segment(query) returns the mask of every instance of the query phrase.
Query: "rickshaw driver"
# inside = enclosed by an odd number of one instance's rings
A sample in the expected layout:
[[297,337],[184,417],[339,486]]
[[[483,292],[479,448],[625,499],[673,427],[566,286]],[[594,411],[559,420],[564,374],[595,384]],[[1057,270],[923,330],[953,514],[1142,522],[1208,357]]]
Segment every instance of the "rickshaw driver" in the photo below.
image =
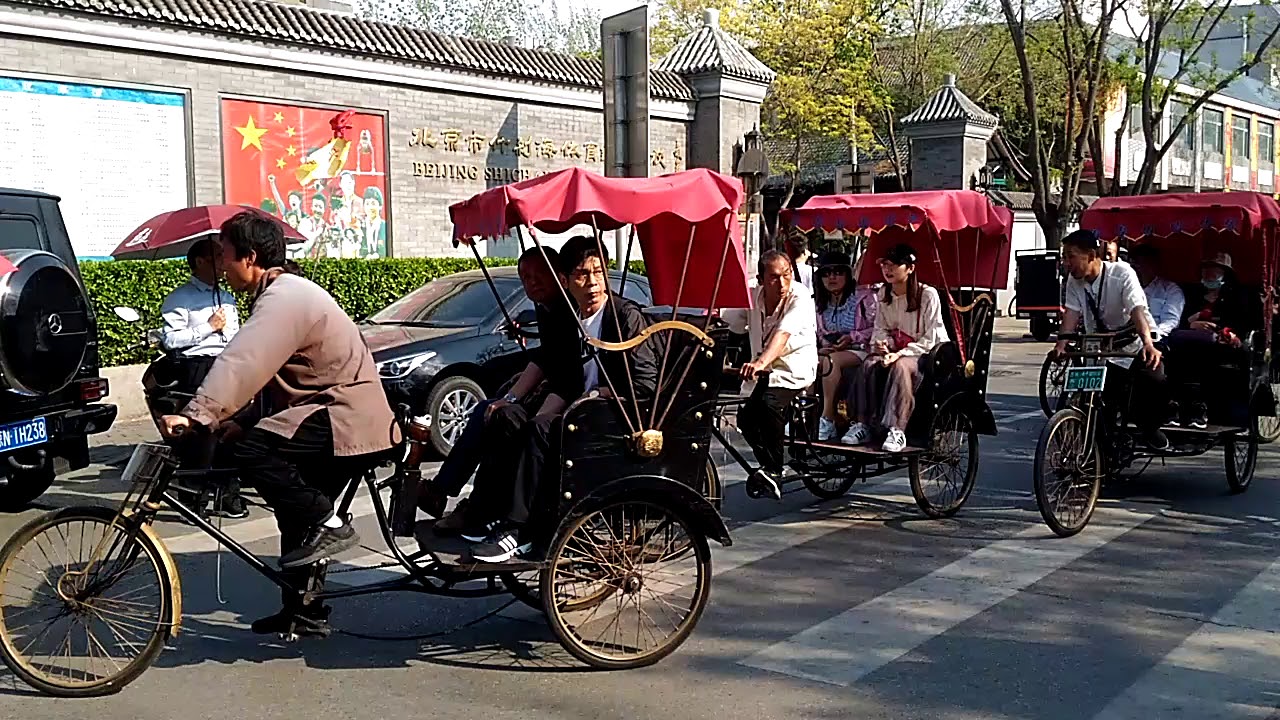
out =
[[[1125,369],[1133,390],[1129,410],[1146,443],[1154,450],[1167,449],[1169,441],[1160,428],[1168,416],[1169,405],[1161,353],[1154,344],[1154,323],[1148,310],[1146,297],[1135,271],[1127,263],[1103,261],[1099,238],[1093,231],[1081,229],[1062,239],[1063,256],[1070,274],[1064,294],[1065,310],[1060,332],[1067,335],[1076,332],[1083,317],[1085,330],[1090,333],[1115,331],[1132,322],[1139,337],[1120,351],[1131,353],[1141,352],[1142,364],[1134,366],[1132,358],[1110,359],[1110,365]],[[1065,352],[1066,340],[1059,340],[1054,351],[1058,356]]]
[[[336,516],[333,501],[343,483],[369,466],[370,460],[400,443],[400,433],[371,354],[358,329],[329,293],[287,269],[283,234],[276,222],[246,211],[230,219],[221,228],[223,274],[233,290],[253,292],[251,315],[214,363],[192,400],[180,414],[160,418],[165,436],[179,437],[197,425],[234,435],[239,426],[227,421],[261,391],[266,396],[270,413],[248,430],[235,446],[234,457],[243,481],[256,488],[273,509],[281,535],[280,564],[296,588],[308,578],[308,565],[358,545],[359,537],[346,519]],[[297,609],[304,619],[324,619],[328,608],[318,605],[293,609],[253,622],[252,631],[259,634],[286,632]],[[281,591],[287,603],[294,593]]]

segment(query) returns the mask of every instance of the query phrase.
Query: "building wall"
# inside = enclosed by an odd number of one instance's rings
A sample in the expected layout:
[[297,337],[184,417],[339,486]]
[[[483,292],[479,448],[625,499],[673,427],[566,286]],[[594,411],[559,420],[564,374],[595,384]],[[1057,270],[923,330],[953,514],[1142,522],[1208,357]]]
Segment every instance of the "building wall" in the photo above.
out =
[[[480,95],[441,92],[370,82],[355,82],[329,76],[279,72],[256,67],[14,37],[0,35],[0,74],[50,76],[86,82],[154,85],[189,90],[195,203],[223,203],[222,135],[219,98],[231,96],[386,113],[389,163],[390,253],[395,256],[456,255],[461,251],[452,248],[448,206],[495,185],[576,165],[603,172],[603,113],[583,108],[521,102]],[[656,119],[651,126],[651,175],[686,169],[688,143],[686,122]],[[529,141],[529,156],[488,149],[475,154],[462,144],[451,150],[439,141],[434,148],[412,142],[415,130],[429,132],[434,139],[448,129],[490,138],[501,135]],[[59,138],[54,142],[106,142],[107,138]],[[588,157],[589,144],[600,149],[594,157]]]

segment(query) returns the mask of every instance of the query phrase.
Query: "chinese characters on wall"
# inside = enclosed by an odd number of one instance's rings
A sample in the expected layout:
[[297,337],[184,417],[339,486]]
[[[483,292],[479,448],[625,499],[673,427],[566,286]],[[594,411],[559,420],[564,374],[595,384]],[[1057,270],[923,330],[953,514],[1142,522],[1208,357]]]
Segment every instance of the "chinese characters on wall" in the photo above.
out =
[[[567,161],[571,164],[599,164],[604,162],[604,146],[598,143],[529,136],[483,135],[474,131],[466,132],[460,129],[420,127],[410,130],[408,147],[467,156],[481,155],[491,162],[503,158],[554,160]],[[483,166],[445,162],[413,162],[414,177],[462,181],[483,179],[487,182],[513,182],[544,174],[546,170],[487,165]],[[678,141],[666,148],[653,148],[650,154],[651,172],[656,175],[684,170],[684,152]]]

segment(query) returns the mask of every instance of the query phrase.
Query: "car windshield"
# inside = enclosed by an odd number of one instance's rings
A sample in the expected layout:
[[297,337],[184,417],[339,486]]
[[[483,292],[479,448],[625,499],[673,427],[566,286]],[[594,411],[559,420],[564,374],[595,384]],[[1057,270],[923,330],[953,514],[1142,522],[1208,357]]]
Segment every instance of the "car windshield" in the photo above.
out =
[[[404,296],[368,318],[369,323],[385,325],[409,325],[435,327],[462,327],[477,326],[498,310],[495,299],[483,277],[460,277],[454,276],[432,280],[422,287]],[[512,295],[520,290],[519,282],[509,278],[495,278],[495,285],[509,307]]]

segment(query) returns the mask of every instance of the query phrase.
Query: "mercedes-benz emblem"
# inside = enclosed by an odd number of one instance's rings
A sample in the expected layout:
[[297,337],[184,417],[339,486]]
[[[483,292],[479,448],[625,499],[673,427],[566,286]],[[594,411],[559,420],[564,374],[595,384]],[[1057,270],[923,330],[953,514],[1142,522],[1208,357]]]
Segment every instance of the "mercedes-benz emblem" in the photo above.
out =
[[50,315],[47,320],[49,331],[55,335],[60,334],[63,329],[63,322],[60,316],[56,313]]

